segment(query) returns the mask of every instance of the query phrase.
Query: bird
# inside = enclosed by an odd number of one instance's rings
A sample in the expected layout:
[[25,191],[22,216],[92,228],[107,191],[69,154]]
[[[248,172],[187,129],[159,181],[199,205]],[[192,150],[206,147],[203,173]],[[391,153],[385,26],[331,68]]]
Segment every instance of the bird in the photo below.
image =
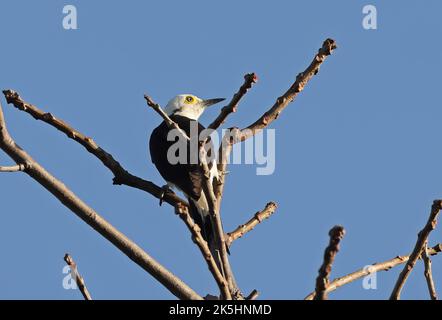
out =
[[[213,223],[211,220],[208,203],[208,197],[204,192],[202,184],[204,179],[203,174],[200,169],[201,160],[198,155],[198,147],[192,149],[191,144],[198,146],[199,135],[206,128],[199,122],[199,118],[208,107],[225,100],[224,98],[206,99],[202,99],[192,94],[179,94],[169,101],[164,110],[171,120],[175,122],[179,127],[191,139],[186,141],[185,156],[178,157],[179,161],[171,161],[169,152],[179,138],[177,134],[174,139],[168,138],[171,130],[166,122],[164,121],[152,131],[149,142],[149,146],[151,159],[160,174],[167,183],[165,187],[178,189],[187,197],[189,204],[189,213],[196,224],[200,227],[202,236],[207,242],[214,255],[215,242],[213,230]],[[206,147],[207,153],[207,160],[210,171],[210,181],[218,178],[217,166],[214,157],[213,147],[210,141]]]

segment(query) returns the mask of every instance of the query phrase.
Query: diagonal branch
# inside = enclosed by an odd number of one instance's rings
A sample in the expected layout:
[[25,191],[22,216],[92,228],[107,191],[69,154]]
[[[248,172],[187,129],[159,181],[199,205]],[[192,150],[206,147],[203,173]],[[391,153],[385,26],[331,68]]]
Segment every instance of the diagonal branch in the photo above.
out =
[[407,263],[400,274],[393,290],[390,297],[391,300],[396,300],[400,299],[401,291],[404,285],[421,254],[427,241],[429,235],[431,231],[435,229],[437,222],[437,218],[439,213],[442,208],[442,200],[434,200],[431,209],[430,215],[426,224],[424,228],[419,232],[417,241],[414,249]]
[[315,300],[327,300],[327,289],[329,285],[329,276],[331,272],[332,265],[334,261],[335,257],[339,250],[339,244],[345,234],[345,229],[341,226],[334,226],[329,232],[330,242],[324,253],[324,259],[317,278],[316,281]]
[[172,294],[181,299],[191,299],[200,300],[203,298],[176,276],[149,255],[141,248],[118,230],[84,202],[61,182],[47,171],[38,163],[25,151],[19,147],[8,133],[1,106],[0,107],[0,148],[14,160],[18,164],[25,164],[26,168],[25,173],[27,174],[54,195],[60,202],[114,245],[128,257],[150,274],[168,289]]
[[171,119],[164,111],[158,103],[154,102],[152,98],[149,96],[145,94],[144,97],[148,106],[150,107],[160,115],[166,123],[169,129],[174,129],[178,130],[183,137],[188,141],[190,141],[190,139],[184,131],[180,128],[178,124]]
[[176,207],[176,213],[184,222],[188,228],[191,232],[193,240],[197,245],[206,261],[211,272],[221,291],[221,292],[226,299],[231,300],[231,296],[230,291],[228,284],[225,279],[218,267],[214,258],[209,248],[207,243],[202,236],[200,228],[194,221],[189,214],[188,207],[178,204]]
[[[325,293],[329,293],[347,284],[367,276],[371,274],[376,273],[380,271],[387,271],[394,267],[405,263],[409,260],[410,256],[398,256],[392,259],[382,262],[373,264],[358,270],[345,276],[334,279],[329,285]],[[442,251],[442,244],[440,243],[433,247],[428,249],[428,254],[432,256],[436,255]],[[311,292],[304,300],[313,300],[315,296],[315,292]]]
[[113,182],[116,185],[124,185],[142,190],[149,193],[155,197],[174,206],[178,203],[188,204],[187,202],[179,197],[171,190],[164,192],[164,189],[151,182],[131,174],[109,153],[103,149],[91,138],[72,127],[67,123],[51,114],[43,111],[31,104],[26,102],[20,97],[18,93],[12,90],[4,90],[3,92],[9,105],[10,103],[18,109],[27,113],[37,120],[40,120],[54,127],[65,134],[70,138],[82,145],[85,149],[101,161],[114,175]]
[[64,260],[70,268],[71,270],[71,274],[75,280],[78,287],[85,300],[92,300],[92,298],[86,286],[83,278],[78,271],[77,265],[71,256],[67,253],[66,253],[64,257]]
[[227,234],[226,242],[229,247],[232,243],[234,241],[241,237],[248,232],[254,229],[254,227],[268,218],[276,211],[277,205],[273,202],[269,202],[263,210],[256,212],[254,216],[250,220],[244,224],[239,226],[233,231]]
[[237,93],[235,93],[228,105],[222,108],[220,113],[216,119],[208,126],[208,129],[216,130],[222,125],[230,114],[236,112],[238,105],[240,101],[247,92],[252,86],[254,84],[258,81],[258,76],[254,73],[249,73],[244,76],[244,83],[239,89]]
[[321,65],[337,46],[334,40],[330,39],[326,39],[311,63],[305,70],[305,71],[298,74],[295,81],[292,85],[283,95],[278,98],[272,107],[253,123],[239,131],[239,135],[235,140],[235,142],[244,141],[266,127],[279,117],[280,113],[292,102],[303,89],[311,78],[318,73]]
[[430,257],[428,245],[428,239],[425,243],[424,249],[421,255],[421,257],[424,263],[425,268],[424,272],[424,276],[425,276],[428,288],[431,300],[436,300],[438,299],[432,274],[432,263]]

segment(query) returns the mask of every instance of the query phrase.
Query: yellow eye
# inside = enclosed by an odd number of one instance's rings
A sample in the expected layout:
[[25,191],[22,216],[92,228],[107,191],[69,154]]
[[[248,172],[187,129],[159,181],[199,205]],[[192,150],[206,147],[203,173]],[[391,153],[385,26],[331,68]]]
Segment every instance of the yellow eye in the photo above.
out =
[[186,96],[185,100],[187,104],[188,103],[193,103],[194,102],[194,98],[191,96]]

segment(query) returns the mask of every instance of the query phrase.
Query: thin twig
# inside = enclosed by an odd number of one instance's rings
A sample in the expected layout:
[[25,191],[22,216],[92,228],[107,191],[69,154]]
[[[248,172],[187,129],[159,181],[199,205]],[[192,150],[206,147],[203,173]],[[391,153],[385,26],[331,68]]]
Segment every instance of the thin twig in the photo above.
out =
[[25,165],[21,164],[17,164],[19,165],[9,166],[0,166],[0,172],[17,172],[24,171],[25,169]]
[[64,260],[70,268],[71,270],[71,275],[75,280],[78,287],[85,300],[92,300],[92,298],[85,284],[85,282],[83,278],[79,273],[77,265],[71,256],[67,253],[66,253],[64,257]]
[[410,257],[399,276],[390,297],[391,300],[396,300],[400,299],[401,291],[404,285],[421,254],[424,248],[426,242],[431,231],[435,229],[437,222],[437,218],[440,211],[442,207],[442,200],[434,200],[431,209],[430,215],[426,224],[424,228],[419,232],[417,241],[414,249]]
[[197,245],[201,252],[208,265],[208,267],[211,272],[221,291],[223,295],[226,299],[231,300],[231,296],[229,286],[218,267],[216,262],[209,248],[207,243],[202,236],[200,228],[193,220],[190,215],[187,207],[180,204],[178,204],[176,208],[176,213],[184,222],[190,231],[192,235],[193,240]]
[[436,300],[438,299],[432,274],[432,262],[430,257],[429,256],[428,239],[425,243],[424,249],[421,254],[424,265],[425,266],[424,275],[426,279],[427,284],[431,300]]
[[25,150],[18,146],[9,134],[6,127],[2,109],[0,104],[0,148],[14,160],[18,164],[25,164],[27,174],[45,188],[59,200],[64,205],[114,245],[127,256],[150,274],[168,289],[172,294],[181,299],[190,299],[201,300],[203,298],[181,280],[149,255],[141,248],[118,230],[84,202],[64,184],[47,171],[28,154]]
[[316,280],[315,300],[327,300],[327,289],[329,285],[329,276],[331,272],[332,265],[334,261],[335,257],[339,250],[339,246],[340,242],[345,234],[345,229],[341,226],[335,226],[329,231],[330,241],[328,246],[325,251],[324,256],[323,264],[319,270],[318,276]]
[[216,119],[208,126],[208,129],[216,130],[224,123],[229,114],[233,113],[237,111],[238,104],[243,97],[252,86],[254,84],[258,81],[258,76],[254,73],[249,73],[244,76],[244,83],[239,89],[237,93],[235,93],[231,100],[226,106],[222,108],[220,113]]
[[33,105],[24,101],[17,92],[10,90],[3,91],[8,104],[11,104],[18,109],[27,113],[37,120],[40,120],[52,126],[65,134],[70,138],[82,145],[85,149],[101,161],[103,165],[109,169],[114,174],[113,183],[116,185],[124,185],[142,190],[149,193],[155,197],[174,206],[178,203],[182,203],[187,205],[187,202],[179,197],[171,190],[164,192],[164,189],[151,182],[131,174],[109,153],[100,147],[92,138],[87,136],[71,126],[63,120],[59,119],[50,113],[45,112]]
[[[406,263],[409,259],[410,256],[406,256],[398,256],[392,259],[382,262],[373,264],[369,266],[360,269],[354,272],[339,278],[334,279],[329,285],[326,291],[327,294],[347,284],[369,275],[375,273],[379,271],[387,271],[396,266]],[[442,242],[433,247],[428,250],[430,256],[436,255],[442,251]],[[311,292],[304,300],[313,300],[315,296],[315,292]]]
[[248,221],[244,224],[239,226],[233,231],[227,234],[226,242],[229,247],[232,243],[234,241],[241,237],[248,232],[254,229],[254,227],[263,221],[268,218],[276,211],[277,205],[273,202],[269,202],[263,210],[256,212],[254,216]]
[[145,94],[144,97],[148,106],[150,107],[160,115],[166,123],[169,129],[174,129],[178,130],[183,137],[187,140],[190,141],[190,139],[188,135],[180,128],[178,124],[171,119],[164,111],[158,103],[154,102],[152,98],[149,96]]

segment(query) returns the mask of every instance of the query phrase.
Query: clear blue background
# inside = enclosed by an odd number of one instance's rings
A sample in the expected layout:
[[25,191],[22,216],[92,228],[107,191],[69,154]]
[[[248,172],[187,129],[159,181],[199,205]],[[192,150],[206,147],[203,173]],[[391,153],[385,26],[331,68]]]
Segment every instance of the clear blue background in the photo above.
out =
[[[0,89],[14,88],[27,100],[65,120],[94,139],[132,172],[160,185],[164,183],[151,163],[147,148],[148,135],[161,119],[144,105],[143,93],[147,92],[163,105],[175,94],[189,92],[204,97],[231,97],[241,83],[244,73],[255,71],[260,81],[245,98],[238,112],[230,117],[226,126],[247,125],[265,111],[309,63],[325,38],[333,37],[340,47],[323,65],[319,74],[271,126],[276,129],[277,149],[275,174],[268,176],[256,176],[254,166],[238,165],[230,167],[223,207],[225,229],[230,230],[244,222],[271,200],[280,204],[277,213],[233,245],[231,258],[238,282],[246,294],[256,288],[264,299],[300,299],[312,290],[328,238],[328,230],[335,224],[345,225],[347,232],[332,272],[332,277],[341,276],[369,264],[409,253],[414,246],[417,233],[426,221],[432,200],[442,196],[440,76],[441,72],[441,1],[216,1],[71,1],[2,1],[0,9],[1,58]],[[63,206],[38,184],[22,173],[4,174],[0,175],[0,229],[1,275],[0,298],[82,299],[78,290],[64,290],[62,284],[65,251],[73,255],[95,299],[168,299],[174,296]],[[123,186],[113,186],[111,173],[80,146],[56,130],[7,105],[2,97],[7,124],[12,135],[32,156],[106,218],[201,294],[216,293],[216,286],[187,230],[168,205],[158,207],[158,200],[143,192]],[[378,274],[378,290],[363,290],[361,280],[339,289],[329,296],[334,299],[383,299],[388,297],[401,268]],[[428,299],[422,264],[418,263],[403,291],[403,299]],[[67,31],[62,28],[62,9],[65,4],[75,4],[78,11],[78,30]],[[363,30],[362,6],[375,3],[378,10],[378,30]],[[435,286],[442,290],[442,258],[434,257]],[[215,106],[200,119],[206,124],[218,114]],[[431,244],[442,241],[439,229],[431,235]],[[0,165],[13,164],[7,156],[0,154]]]

